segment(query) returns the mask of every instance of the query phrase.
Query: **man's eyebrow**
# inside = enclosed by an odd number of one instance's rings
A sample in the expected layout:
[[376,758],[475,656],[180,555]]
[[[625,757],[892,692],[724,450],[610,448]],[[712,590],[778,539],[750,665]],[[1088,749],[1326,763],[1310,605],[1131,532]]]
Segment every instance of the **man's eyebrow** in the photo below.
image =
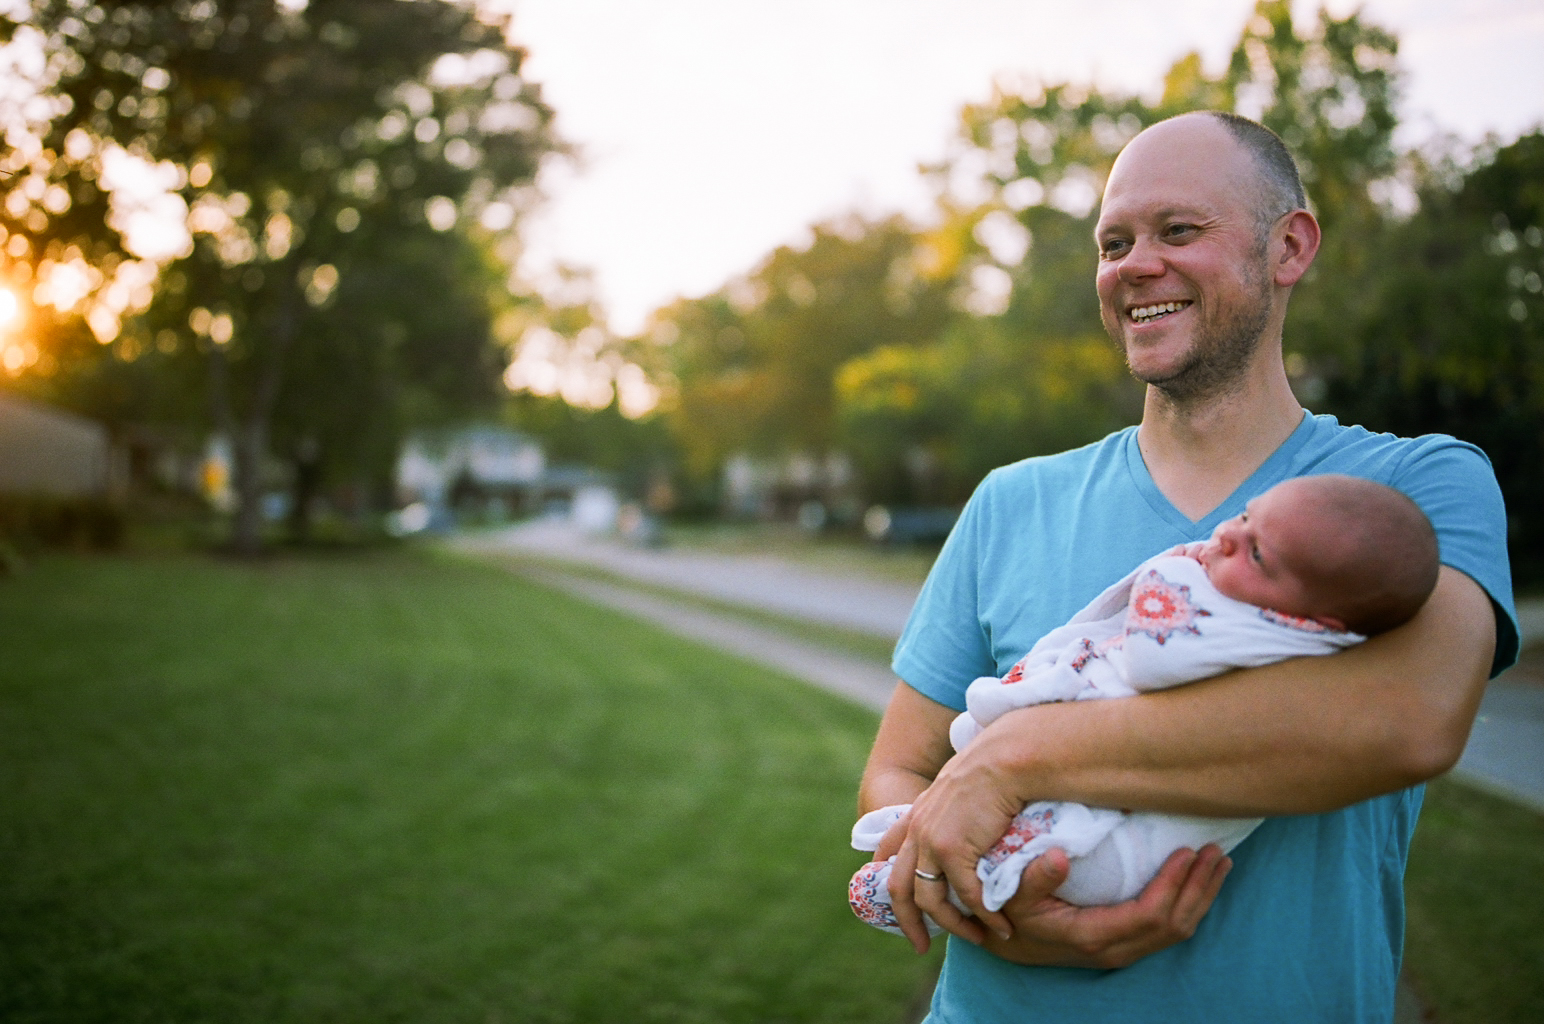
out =
[[[1176,219],[1197,220],[1211,220],[1216,213],[1201,208],[1184,205],[1175,205],[1158,208],[1142,215],[1144,219],[1152,219],[1163,221]],[[1133,219],[1133,214],[1121,213],[1106,221],[1102,218],[1095,226],[1093,233],[1096,242],[1108,233],[1117,232]]]

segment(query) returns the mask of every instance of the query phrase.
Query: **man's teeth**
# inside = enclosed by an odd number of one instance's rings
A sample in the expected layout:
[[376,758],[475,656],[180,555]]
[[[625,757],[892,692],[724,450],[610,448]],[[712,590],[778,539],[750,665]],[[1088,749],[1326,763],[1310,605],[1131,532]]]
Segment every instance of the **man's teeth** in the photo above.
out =
[[1190,305],[1190,301],[1170,302],[1150,305],[1132,309],[1130,314],[1133,320],[1138,323],[1146,323],[1172,312],[1176,312]]

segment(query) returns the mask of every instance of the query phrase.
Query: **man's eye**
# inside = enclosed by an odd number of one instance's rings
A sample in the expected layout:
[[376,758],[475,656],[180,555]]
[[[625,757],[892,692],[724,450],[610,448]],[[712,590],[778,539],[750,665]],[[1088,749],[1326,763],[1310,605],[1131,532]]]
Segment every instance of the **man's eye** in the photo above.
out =
[[1166,238],[1174,238],[1183,237],[1194,231],[1194,226],[1189,224],[1172,224],[1165,227],[1163,233]]
[[1120,255],[1125,249],[1127,245],[1126,241],[1116,239],[1103,242],[1100,249],[1101,257],[1107,259]]

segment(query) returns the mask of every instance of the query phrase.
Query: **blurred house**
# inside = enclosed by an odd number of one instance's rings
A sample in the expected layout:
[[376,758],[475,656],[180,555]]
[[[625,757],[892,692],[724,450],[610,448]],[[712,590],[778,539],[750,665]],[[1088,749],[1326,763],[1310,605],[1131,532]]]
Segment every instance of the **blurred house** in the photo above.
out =
[[774,458],[756,458],[744,453],[734,455],[725,462],[721,484],[721,512],[726,518],[793,521],[816,531],[828,522],[851,522],[861,510],[855,488],[856,480],[850,459],[842,452],[832,452],[820,458],[801,452]]
[[615,528],[621,501],[612,474],[582,465],[549,466],[540,443],[519,431],[499,426],[475,426],[448,430],[415,432],[405,441],[397,462],[395,478],[399,512],[395,514],[396,532],[403,533],[450,528],[457,522],[498,522],[514,516],[542,513],[569,518],[585,532],[609,532]]
[[106,497],[116,489],[123,475],[106,427],[91,420],[13,395],[0,393],[0,495],[61,497],[59,498]]
[[550,468],[537,485],[537,504],[548,514],[565,516],[585,533],[607,533],[616,528],[622,503],[612,475],[586,466],[567,465]]
[[512,511],[529,505],[535,487],[546,469],[545,453],[537,442],[521,432],[498,426],[484,425],[453,429],[415,432],[407,438],[398,459],[395,475],[399,504],[422,503],[438,509],[499,500]]

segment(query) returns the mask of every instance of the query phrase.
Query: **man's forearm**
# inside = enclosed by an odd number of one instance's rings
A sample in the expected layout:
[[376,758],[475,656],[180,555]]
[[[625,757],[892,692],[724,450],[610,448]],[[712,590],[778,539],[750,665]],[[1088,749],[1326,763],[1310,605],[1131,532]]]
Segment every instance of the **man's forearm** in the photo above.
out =
[[1023,801],[1067,798],[1092,805],[1224,816],[1312,813],[1332,809],[1419,782],[1449,768],[1461,752],[1490,668],[1494,645],[1494,620],[1489,598],[1469,577],[1444,567],[1436,592],[1421,613],[1408,625],[1334,656],[1298,659],[1134,698],[1036,706],[1006,715],[975,740],[964,756],[989,759],[1005,767]]
[[952,710],[925,697],[902,682],[897,686],[877,735],[859,789],[859,814],[885,806],[912,802],[931,782],[941,767],[953,753],[948,741],[948,727],[955,714]]

